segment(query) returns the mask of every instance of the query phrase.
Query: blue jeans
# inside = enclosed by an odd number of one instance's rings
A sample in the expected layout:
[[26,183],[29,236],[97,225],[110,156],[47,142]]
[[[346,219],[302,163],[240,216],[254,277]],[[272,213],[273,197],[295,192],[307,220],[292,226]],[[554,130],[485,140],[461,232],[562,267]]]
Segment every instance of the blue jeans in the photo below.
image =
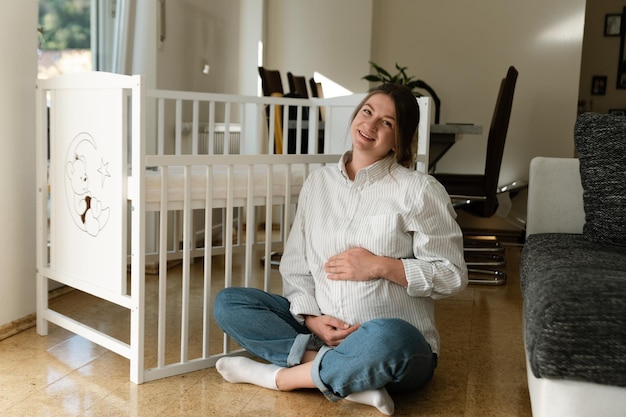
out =
[[289,311],[290,303],[286,298],[256,289],[232,287],[219,291],[214,304],[214,316],[221,329],[244,348],[255,355],[279,366],[288,367],[299,365],[306,349],[319,351],[314,360],[311,376],[316,386],[333,402],[352,393],[386,387],[389,392],[406,392],[414,390],[427,383],[432,377],[438,360],[419,330],[402,319],[376,319],[361,324],[360,328],[349,336],[339,345],[333,348],[326,346],[305,327],[299,323]]

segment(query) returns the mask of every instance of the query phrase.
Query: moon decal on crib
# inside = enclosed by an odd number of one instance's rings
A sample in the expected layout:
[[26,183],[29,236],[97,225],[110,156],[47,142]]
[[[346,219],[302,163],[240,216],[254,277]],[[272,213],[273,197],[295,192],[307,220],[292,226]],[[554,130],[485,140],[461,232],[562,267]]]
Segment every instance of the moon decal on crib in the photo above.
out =
[[74,222],[79,229],[94,237],[106,226],[110,213],[110,208],[106,202],[101,200],[104,193],[107,177],[109,179],[108,164],[99,153],[96,142],[90,134],[83,132],[73,138],[68,147],[65,162],[65,191],[69,212]]

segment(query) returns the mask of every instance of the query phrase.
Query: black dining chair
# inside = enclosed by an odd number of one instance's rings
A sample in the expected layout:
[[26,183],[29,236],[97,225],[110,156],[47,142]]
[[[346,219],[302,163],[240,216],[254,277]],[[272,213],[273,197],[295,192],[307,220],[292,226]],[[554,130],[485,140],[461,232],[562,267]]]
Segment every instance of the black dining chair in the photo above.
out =
[[[488,135],[484,174],[456,174],[436,173],[432,174],[445,187],[451,198],[456,209],[466,211],[476,216],[487,218],[494,215],[498,206],[498,183],[511,112],[518,72],[515,67],[510,66],[505,77],[501,83]],[[487,240],[481,239],[473,239],[466,236],[464,245],[466,260],[470,274],[470,283],[478,284],[501,285],[506,282],[506,274],[501,269],[495,268],[504,266],[503,248],[494,236]]]
[[289,87],[289,92],[292,94],[297,95],[304,98],[308,98],[309,97],[307,89],[307,84],[306,77],[302,76],[297,76],[290,72],[287,72],[288,83]]
[[279,70],[272,70],[259,66],[258,70],[261,80],[263,95],[266,96],[270,96],[274,93],[284,94],[284,93],[281,75]]

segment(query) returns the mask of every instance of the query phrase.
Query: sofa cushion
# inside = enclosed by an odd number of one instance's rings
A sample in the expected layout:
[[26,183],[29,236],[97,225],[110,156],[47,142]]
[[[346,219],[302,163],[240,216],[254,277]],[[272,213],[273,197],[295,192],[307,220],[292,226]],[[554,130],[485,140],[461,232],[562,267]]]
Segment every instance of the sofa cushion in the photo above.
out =
[[574,135],[580,161],[581,180],[584,192],[583,197],[586,221],[583,231],[584,235],[596,242],[626,246],[626,117],[607,114],[589,113],[583,113],[577,120]]
[[561,234],[550,233],[529,235],[525,243],[520,264],[524,315],[524,336],[531,370],[536,377],[546,377],[585,381],[626,387],[626,248],[596,244],[580,234]]

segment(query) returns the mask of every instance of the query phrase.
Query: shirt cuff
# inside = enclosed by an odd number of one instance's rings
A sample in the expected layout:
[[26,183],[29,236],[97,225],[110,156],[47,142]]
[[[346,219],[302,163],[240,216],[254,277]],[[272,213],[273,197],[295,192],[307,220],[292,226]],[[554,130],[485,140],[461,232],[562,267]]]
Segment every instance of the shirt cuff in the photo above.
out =
[[411,297],[427,297],[432,294],[433,286],[432,277],[434,272],[433,267],[430,263],[421,261],[416,259],[400,259],[403,263],[406,277],[408,283],[407,292]]
[[304,324],[304,316],[309,315],[318,316],[322,314],[317,303],[313,297],[305,296],[300,296],[288,301],[290,301],[290,311],[294,317],[300,324]]

